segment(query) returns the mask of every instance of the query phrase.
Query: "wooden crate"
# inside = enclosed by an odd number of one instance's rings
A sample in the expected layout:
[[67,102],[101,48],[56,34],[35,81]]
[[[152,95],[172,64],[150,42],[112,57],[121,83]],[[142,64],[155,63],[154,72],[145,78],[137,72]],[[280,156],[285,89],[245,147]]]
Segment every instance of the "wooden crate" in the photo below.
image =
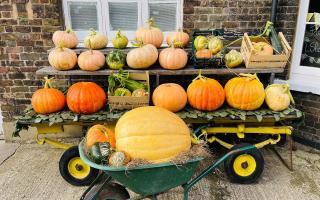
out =
[[283,52],[281,53],[276,53],[273,55],[255,55],[254,53],[254,49],[251,41],[247,33],[244,34],[241,46],[241,53],[243,57],[246,67],[247,68],[284,68],[286,65],[290,57],[292,49],[291,48],[284,36],[282,32],[278,32],[278,37],[280,41],[283,48]]
[[145,73],[130,73],[129,75],[130,79],[144,82],[147,84],[148,90],[148,95],[146,96],[141,97],[123,96],[111,96],[109,92],[108,97],[108,102],[110,110],[120,110],[131,109],[144,106],[148,106],[149,105],[150,93],[149,74],[147,70]]

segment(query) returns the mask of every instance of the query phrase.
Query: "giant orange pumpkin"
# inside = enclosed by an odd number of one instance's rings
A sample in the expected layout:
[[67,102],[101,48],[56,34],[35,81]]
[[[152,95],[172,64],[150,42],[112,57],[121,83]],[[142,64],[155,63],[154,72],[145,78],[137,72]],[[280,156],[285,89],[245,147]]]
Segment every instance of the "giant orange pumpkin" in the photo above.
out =
[[58,70],[69,70],[74,68],[77,62],[77,57],[76,53],[72,50],[64,47],[62,43],[60,43],[60,45],[54,49],[49,53],[48,60],[51,66]]
[[163,34],[160,29],[156,27],[155,22],[153,18],[149,18],[151,19],[147,20],[148,27],[147,28],[143,27],[141,27],[136,31],[135,35],[137,39],[142,40],[144,44],[151,44],[158,48],[160,47],[163,41]]
[[55,45],[56,46],[61,45],[59,44],[63,43],[64,47],[69,48],[75,48],[78,44],[79,42],[76,35],[72,30],[73,29],[69,28],[65,31],[55,31],[52,37],[52,39]]
[[174,46],[177,47],[184,47],[188,45],[189,41],[189,36],[188,34],[184,32],[181,29],[175,32],[172,32],[168,34],[166,40],[168,45],[170,46],[174,43],[175,43]]
[[86,146],[88,149],[92,147],[96,142],[109,142],[112,148],[114,148],[116,147],[115,142],[115,136],[113,132],[105,126],[103,125],[98,124],[93,126],[88,130],[86,137]]
[[153,163],[167,162],[171,160],[180,153],[189,150],[191,146],[190,130],[183,120],[173,113],[163,108],[155,106],[149,106],[145,107],[139,107],[125,113],[118,121],[115,128],[116,142],[116,150],[126,152],[133,160],[138,158],[146,160]]
[[161,51],[159,57],[159,62],[162,68],[173,70],[180,69],[181,69],[185,67],[187,63],[188,59],[187,51],[186,53],[183,49],[175,48],[172,44],[172,47],[166,48]]
[[209,78],[205,77],[200,74],[199,74],[197,78],[193,80],[191,84],[188,86],[187,91],[188,101],[191,106],[196,109],[201,110],[208,111],[212,111],[217,109],[223,105],[225,98],[225,94],[223,88],[219,82],[214,79]]
[[187,95],[184,89],[179,85],[175,83],[166,83],[158,86],[154,91],[152,97],[153,103],[156,107],[157,106],[161,107],[173,112],[176,112],[184,108],[187,102]]
[[229,105],[234,108],[242,110],[254,110],[258,108],[263,104],[265,96],[264,87],[262,83],[261,83],[256,75],[246,74],[240,74],[240,77],[237,77],[233,78],[226,83],[225,87],[226,99]]
[[37,90],[32,96],[32,106],[35,112],[38,113],[43,114],[47,114],[57,112],[63,109],[65,105],[66,100],[64,94],[59,90],[54,88],[53,89],[50,80],[51,79],[45,78],[45,84],[44,88],[40,89]]
[[102,108],[103,108],[106,102],[106,95],[104,91],[100,86],[95,83],[91,82],[79,82],[74,84],[68,89],[67,96],[67,104],[70,110],[76,113],[83,114],[89,114],[94,113],[98,111]]

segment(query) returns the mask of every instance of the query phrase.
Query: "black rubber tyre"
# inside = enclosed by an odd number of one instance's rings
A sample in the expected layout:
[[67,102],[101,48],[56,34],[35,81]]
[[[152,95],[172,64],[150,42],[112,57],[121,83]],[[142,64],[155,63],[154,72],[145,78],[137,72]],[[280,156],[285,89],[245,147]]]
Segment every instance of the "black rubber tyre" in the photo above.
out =
[[103,187],[103,188],[99,193],[97,197],[97,200],[125,200],[130,198],[130,196],[126,188],[121,185],[117,183],[112,182],[107,185]]
[[[264,161],[263,157],[261,153],[258,149],[254,149],[248,150],[244,152],[239,152],[232,155],[224,162],[224,165],[225,171],[230,181],[235,183],[248,184],[256,182],[257,180],[261,175],[263,171],[264,167]],[[242,163],[240,167],[242,171],[246,171],[243,173],[247,173],[246,169],[252,167],[253,168],[247,175],[243,175],[239,174],[241,172],[236,172],[235,167],[239,164],[239,160],[240,156],[245,157],[250,157],[251,163],[255,162],[255,168],[253,164],[251,164],[246,161]],[[231,150],[235,150],[252,144],[243,143],[242,144],[238,144],[234,146]]]
[[[99,170],[95,169],[90,167],[90,169],[88,175],[80,179],[72,175],[69,171],[69,162],[73,159],[81,158],[80,157],[78,147],[79,146],[73,146],[66,150],[61,157],[59,163],[59,170],[61,175],[66,181],[72,185],[77,186],[85,186],[90,185],[92,181],[96,178],[99,172]],[[83,167],[81,166],[80,166],[81,168]]]

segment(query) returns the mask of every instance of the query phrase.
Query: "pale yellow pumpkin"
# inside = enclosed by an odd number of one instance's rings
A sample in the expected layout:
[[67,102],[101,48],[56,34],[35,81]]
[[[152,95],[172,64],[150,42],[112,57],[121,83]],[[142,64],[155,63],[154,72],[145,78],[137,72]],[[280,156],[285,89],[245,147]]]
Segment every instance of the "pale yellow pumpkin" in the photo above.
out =
[[187,52],[182,49],[176,48],[172,45],[172,47],[166,48],[161,51],[159,57],[159,62],[162,68],[168,69],[175,70],[184,68],[186,65],[188,60],[188,56]]
[[148,106],[146,107],[139,107],[125,113],[118,121],[115,128],[116,140],[116,150],[125,152],[133,159],[143,159],[153,163],[167,162],[171,160],[181,152],[190,150],[191,144],[191,140],[190,131],[184,121],[175,114],[161,107]]
[[181,30],[177,30],[179,31],[169,33],[167,36],[166,40],[168,45],[170,46],[174,43],[175,43],[174,46],[177,47],[184,47],[188,45],[189,41],[189,35]]
[[155,46],[154,46],[150,44],[145,44],[147,45],[139,44],[140,47],[130,50],[127,55],[126,60],[129,67],[135,69],[145,69],[149,67],[155,63],[157,61],[158,57],[158,51]]
[[103,67],[105,63],[105,58],[103,54],[100,51],[96,50],[87,50],[89,51],[82,52],[78,57],[78,64],[80,68],[80,69],[88,71],[95,71]]
[[143,27],[141,27],[136,31],[135,35],[138,40],[142,40],[144,44],[151,44],[158,48],[160,47],[163,41],[163,34],[159,28],[157,26],[156,28],[155,22],[153,18],[151,18],[145,22],[149,25],[148,26],[147,28]]
[[271,84],[273,85],[269,85],[265,90],[265,101],[269,108],[274,111],[282,111],[288,108],[290,104],[290,102],[294,104],[294,100],[290,92],[290,89],[288,84]]
[[69,70],[74,68],[77,62],[77,56],[75,52],[72,50],[61,46],[54,49],[49,53],[48,60],[51,66],[58,70]]
[[108,40],[107,36],[97,32],[96,31],[92,29],[90,33],[84,40],[84,45],[86,48],[93,49],[101,49],[106,47],[108,42]]
[[78,44],[79,43],[78,39],[76,35],[72,30],[73,29],[69,28],[65,31],[61,31],[59,30],[54,32],[53,37],[52,35],[53,44],[54,42],[55,46],[59,46],[62,43],[64,47],[69,48],[75,48]]

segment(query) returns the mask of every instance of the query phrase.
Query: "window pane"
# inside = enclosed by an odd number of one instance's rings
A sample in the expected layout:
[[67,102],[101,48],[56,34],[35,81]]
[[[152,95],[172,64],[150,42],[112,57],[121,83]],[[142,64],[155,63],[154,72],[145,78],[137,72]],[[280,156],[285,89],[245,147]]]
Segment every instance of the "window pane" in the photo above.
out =
[[68,6],[70,10],[70,14],[72,29],[76,31],[86,31],[90,29],[91,28],[98,30],[97,11],[96,3],[92,2],[68,2]]
[[154,18],[156,22],[156,23],[162,31],[174,31],[176,28],[176,12],[177,4],[175,3],[149,3],[149,16]]
[[133,31],[137,29],[138,17],[138,4],[135,2],[117,3],[111,2],[108,4],[109,6],[110,30],[112,31],[119,30],[117,29]]

